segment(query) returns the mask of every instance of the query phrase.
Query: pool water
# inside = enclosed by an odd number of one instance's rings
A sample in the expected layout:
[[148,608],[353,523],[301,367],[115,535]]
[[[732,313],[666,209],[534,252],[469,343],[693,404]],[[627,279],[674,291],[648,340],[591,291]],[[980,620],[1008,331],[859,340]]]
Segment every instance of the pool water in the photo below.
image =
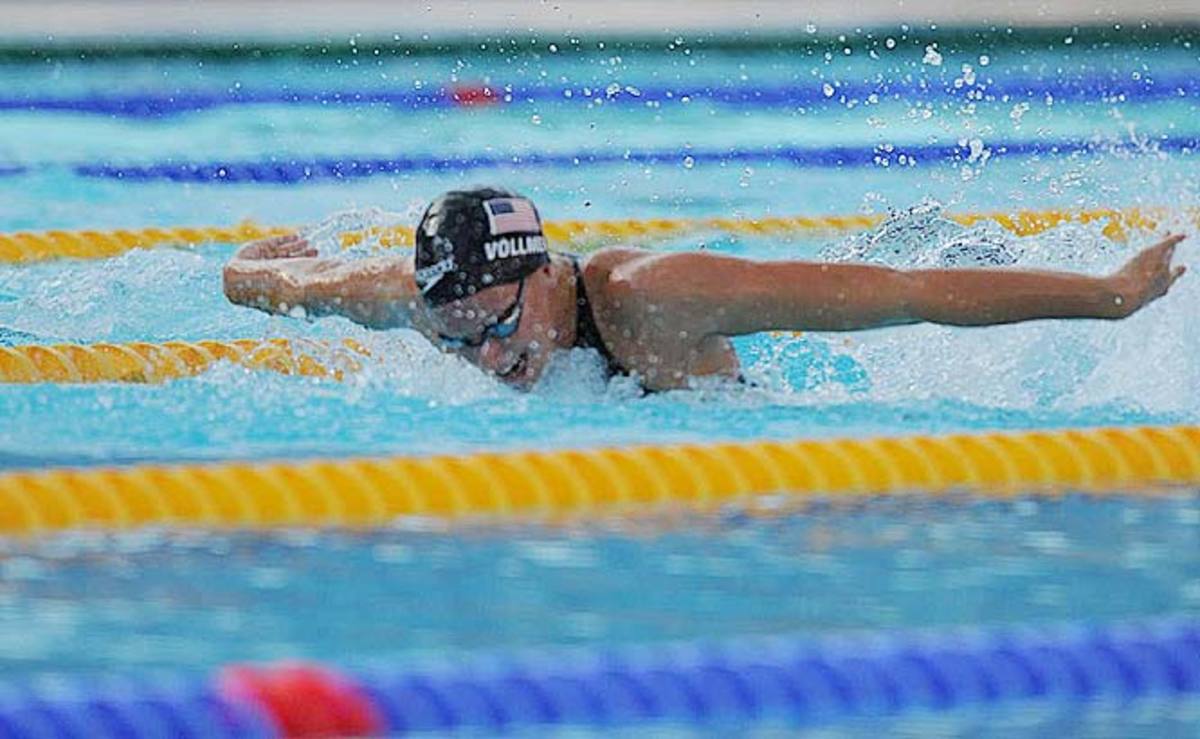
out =
[[[863,259],[905,267],[972,262],[1101,272],[1115,267],[1153,237],[1142,233],[1125,245],[1105,240],[1100,225],[1069,225],[1021,239],[990,223],[961,228],[945,213],[1015,209],[1166,206],[1168,228],[1193,232],[1185,210],[1198,200],[1192,148],[1155,143],[1200,138],[1195,94],[1147,94],[1148,84],[1193,78],[1199,52],[1186,35],[1155,49],[1062,43],[1050,48],[882,45],[872,54],[673,49],[334,59],[45,61],[0,66],[0,231],[257,223],[315,226],[337,211],[345,223],[412,223],[437,191],[475,182],[498,182],[533,196],[546,220],[866,213],[891,214],[886,224],[866,235],[755,238],[714,233],[675,238],[654,248],[707,249],[754,258]],[[1200,499],[1185,490],[1172,498],[940,503],[869,501],[857,506],[820,506],[766,520],[736,514],[599,523],[566,530],[515,526],[439,531],[410,522],[372,532],[83,534],[0,543],[0,673],[15,680],[55,673],[202,671],[233,661],[311,658],[347,665],[513,648],[651,642],[681,639],[1132,618],[1200,613]],[[230,305],[220,293],[220,268],[236,245],[216,244],[194,249],[138,250],[107,260],[0,266],[0,344],[265,337],[356,338],[381,358],[345,382],[286,377],[228,366],[164,385],[0,385],[0,469],[168,461],[436,453],[703,440],[852,436],[977,430],[1200,422],[1200,334],[1185,328],[1200,307],[1200,282],[1188,274],[1168,297],[1125,322],[1038,322],[979,330],[922,326],[859,333],[745,337],[737,346],[755,387],[716,385],[643,397],[629,379],[602,380],[598,357],[583,350],[564,355],[533,393],[515,393],[405,331],[370,332],[343,321],[273,317]],[[85,175],[80,166],[414,157],[455,159],[625,151],[670,152],[658,161],[430,168],[376,176],[291,183],[135,181]],[[490,106],[260,102],[154,114],[69,112],[30,101],[369,92],[417,93],[455,85],[513,86],[535,99]],[[689,152],[849,148],[882,151],[937,144],[965,147],[960,159],[849,166],[803,166],[777,159],[710,161]],[[694,90],[806,89],[800,102],[721,102]],[[1130,726],[1195,727],[1195,715],[1166,711]],[[1021,153],[1014,144],[1089,142],[1074,153]],[[979,726],[966,719],[937,729],[951,736]],[[1178,260],[1195,264],[1198,246],[1185,241]]]
[[[1147,503],[1069,498],[1056,501],[984,502],[871,501],[856,505],[817,505],[767,521],[728,514],[706,519],[679,515],[633,524],[613,521],[562,528],[515,526],[448,532],[410,524],[379,531],[257,534],[168,533],[63,537],[52,541],[6,544],[2,653],[24,672],[170,668],[204,669],[242,660],[270,661],[303,655],[357,668],[398,658],[444,657],[543,646],[597,646],[798,632],[858,633],[876,629],[944,628],[977,625],[1048,624],[1091,618],[1105,621],[1197,611],[1200,589],[1193,560],[1179,555],[1200,545],[1200,508],[1186,498]],[[88,649],[79,649],[78,632],[91,636]],[[37,621],[32,635],[20,625]],[[1120,581],[1119,598],[1107,585]]]

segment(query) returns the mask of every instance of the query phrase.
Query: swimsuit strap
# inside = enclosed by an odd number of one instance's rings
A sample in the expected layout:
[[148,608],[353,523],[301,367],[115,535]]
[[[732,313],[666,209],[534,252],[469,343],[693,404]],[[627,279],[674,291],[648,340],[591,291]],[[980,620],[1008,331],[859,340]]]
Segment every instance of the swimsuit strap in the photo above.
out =
[[599,331],[587,293],[578,257],[571,255],[574,272],[576,288],[576,326],[574,347],[595,349],[599,352],[606,365],[609,376],[629,374],[627,370],[616,359],[603,340]]
[[[568,255],[572,262],[576,284],[576,331],[573,347],[594,349],[598,351],[605,363],[608,376],[628,375],[629,371],[616,359],[603,340],[598,328],[586,289],[578,256]],[[757,384],[747,381],[741,372],[735,380],[741,384],[753,387]],[[643,392],[648,394],[656,392],[643,387]]]

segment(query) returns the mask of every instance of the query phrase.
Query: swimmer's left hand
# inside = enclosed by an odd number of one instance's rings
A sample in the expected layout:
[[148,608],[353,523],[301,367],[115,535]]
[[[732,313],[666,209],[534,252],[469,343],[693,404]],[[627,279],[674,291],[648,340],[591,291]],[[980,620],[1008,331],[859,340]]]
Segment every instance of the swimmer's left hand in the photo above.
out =
[[1172,286],[1186,271],[1186,267],[1171,264],[1177,245],[1186,237],[1181,234],[1168,236],[1158,243],[1143,250],[1109,278],[1119,298],[1118,317],[1127,316],[1167,293]]

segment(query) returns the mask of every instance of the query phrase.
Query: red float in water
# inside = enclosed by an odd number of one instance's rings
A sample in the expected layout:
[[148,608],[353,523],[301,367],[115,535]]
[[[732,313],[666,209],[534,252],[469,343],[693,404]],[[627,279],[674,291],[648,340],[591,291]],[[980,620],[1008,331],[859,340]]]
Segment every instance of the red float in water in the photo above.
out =
[[284,737],[295,738],[377,736],[384,733],[383,719],[368,698],[351,682],[332,671],[320,667],[301,664],[288,664],[270,667],[235,666],[224,669],[218,679],[219,691],[226,697],[251,703],[257,706],[273,719]]
[[457,85],[450,90],[452,100],[457,104],[464,106],[484,106],[496,104],[501,101],[496,91],[485,85]]

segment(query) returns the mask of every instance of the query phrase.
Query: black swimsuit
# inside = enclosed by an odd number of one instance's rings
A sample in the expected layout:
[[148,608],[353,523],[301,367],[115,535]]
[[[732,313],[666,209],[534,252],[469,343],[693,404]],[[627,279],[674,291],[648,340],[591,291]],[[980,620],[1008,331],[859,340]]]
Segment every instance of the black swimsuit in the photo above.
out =
[[576,301],[577,305],[574,347],[596,349],[605,363],[608,376],[627,375],[628,371],[614,356],[601,337],[587,293],[578,257],[571,256],[576,283]]

